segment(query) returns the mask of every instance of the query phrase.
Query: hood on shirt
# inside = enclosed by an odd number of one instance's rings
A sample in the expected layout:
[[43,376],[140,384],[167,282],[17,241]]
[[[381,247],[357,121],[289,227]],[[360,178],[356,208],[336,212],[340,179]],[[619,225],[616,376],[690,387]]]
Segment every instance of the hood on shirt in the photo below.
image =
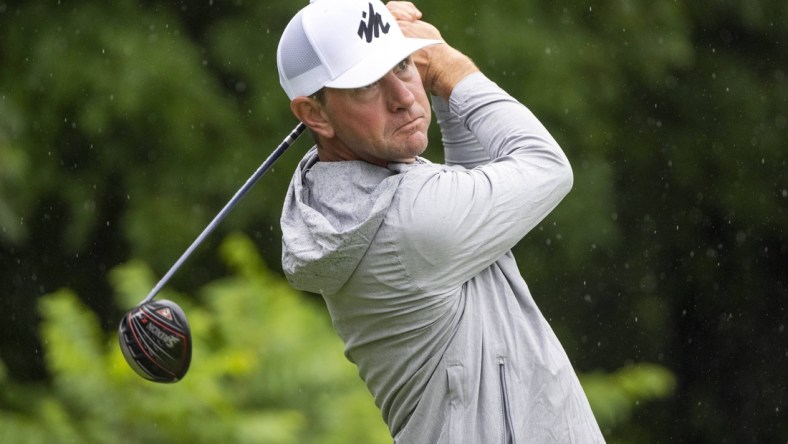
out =
[[400,176],[394,171],[361,161],[319,162],[316,149],[312,148],[299,163],[289,186],[281,217],[281,226],[283,237],[282,262],[283,270],[290,284],[295,288],[324,295],[336,293],[345,283],[355,270],[379,228],[392,201]]

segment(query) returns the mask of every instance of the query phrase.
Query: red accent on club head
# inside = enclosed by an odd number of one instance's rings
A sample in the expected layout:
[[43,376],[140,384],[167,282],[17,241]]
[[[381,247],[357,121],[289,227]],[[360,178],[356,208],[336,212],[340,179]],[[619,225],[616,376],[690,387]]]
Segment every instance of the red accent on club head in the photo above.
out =
[[174,320],[173,319],[171,311],[169,308],[162,308],[158,310],[155,312],[170,321]]

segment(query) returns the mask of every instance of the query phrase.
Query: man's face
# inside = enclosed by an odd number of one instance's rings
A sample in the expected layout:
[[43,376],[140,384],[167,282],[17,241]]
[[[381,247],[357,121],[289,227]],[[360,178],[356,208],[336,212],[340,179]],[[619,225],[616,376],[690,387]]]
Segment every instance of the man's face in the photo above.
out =
[[353,89],[325,89],[324,109],[335,136],[323,140],[323,151],[331,150],[335,154],[339,153],[343,161],[353,158],[384,166],[389,162],[411,162],[427,148],[427,132],[431,119],[430,106],[418,72],[409,56],[376,82],[365,87]]

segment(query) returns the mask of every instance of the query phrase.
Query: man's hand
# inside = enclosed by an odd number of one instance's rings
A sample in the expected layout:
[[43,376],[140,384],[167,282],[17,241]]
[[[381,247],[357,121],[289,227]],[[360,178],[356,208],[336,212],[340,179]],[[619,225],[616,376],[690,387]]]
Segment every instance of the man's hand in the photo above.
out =
[[[468,75],[480,71],[469,58],[444,42],[444,44],[434,45],[420,50],[413,54],[413,60],[420,73],[425,90],[432,94],[448,99],[453,89],[457,83]],[[386,5],[396,19],[405,37],[444,40],[437,28],[430,24],[421,20],[422,14],[410,1],[391,1]]]

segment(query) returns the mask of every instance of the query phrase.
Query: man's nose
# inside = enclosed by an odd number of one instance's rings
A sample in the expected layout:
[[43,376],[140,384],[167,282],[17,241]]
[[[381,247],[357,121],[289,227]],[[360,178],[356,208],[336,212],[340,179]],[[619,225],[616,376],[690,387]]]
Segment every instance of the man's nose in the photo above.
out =
[[405,109],[409,109],[415,102],[415,97],[411,90],[409,89],[408,84],[395,75],[393,72],[390,72],[381,79],[385,88],[387,104],[388,108],[393,112]]

